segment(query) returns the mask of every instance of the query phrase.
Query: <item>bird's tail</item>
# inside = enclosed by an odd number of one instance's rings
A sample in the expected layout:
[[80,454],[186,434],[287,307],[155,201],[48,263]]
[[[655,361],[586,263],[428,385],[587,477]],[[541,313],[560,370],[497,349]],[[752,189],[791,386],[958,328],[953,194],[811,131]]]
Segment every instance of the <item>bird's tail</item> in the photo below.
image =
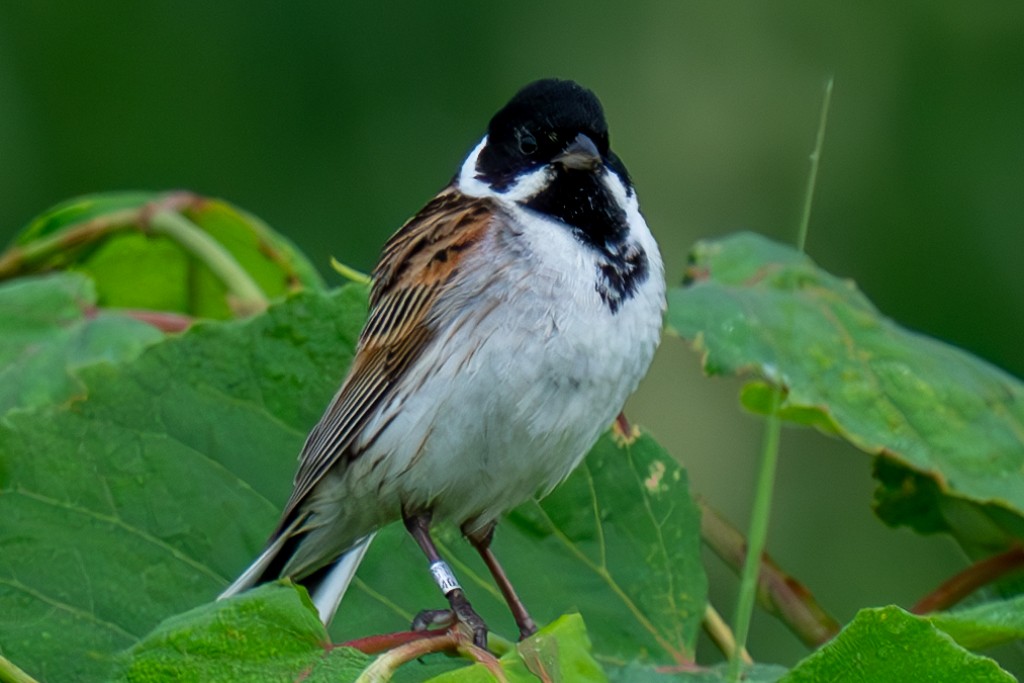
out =
[[[331,564],[309,576],[296,581],[307,588],[323,624],[329,624],[338,608],[375,534],[372,533],[360,539],[350,548],[343,553]],[[291,535],[285,532],[277,535],[273,541],[247,569],[226,589],[216,598],[220,600],[231,597],[259,584],[278,578],[270,569],[280,563],[280,555]]]

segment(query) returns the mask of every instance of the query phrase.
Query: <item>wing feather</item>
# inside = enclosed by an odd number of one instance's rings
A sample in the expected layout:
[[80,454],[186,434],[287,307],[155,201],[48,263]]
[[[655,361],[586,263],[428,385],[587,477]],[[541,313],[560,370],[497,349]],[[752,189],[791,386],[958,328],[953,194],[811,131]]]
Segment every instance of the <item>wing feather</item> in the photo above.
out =
[[369,316],[360,337],[349,374],[304,445],[292,495],[285,508],[277,533],[286,528],[306,497],[329,470],[359,456],[355,442],[371,442],[373,435],[363,434],[364,429],[379,409],[394,398],[397,387],[434,337],[436,322],[430,318],[436,303],[456,282],[465,253],[482,240],[497,207],[491,200],[468,197],[448,188],[405,224],[386,244],[380,261],[373,274]]

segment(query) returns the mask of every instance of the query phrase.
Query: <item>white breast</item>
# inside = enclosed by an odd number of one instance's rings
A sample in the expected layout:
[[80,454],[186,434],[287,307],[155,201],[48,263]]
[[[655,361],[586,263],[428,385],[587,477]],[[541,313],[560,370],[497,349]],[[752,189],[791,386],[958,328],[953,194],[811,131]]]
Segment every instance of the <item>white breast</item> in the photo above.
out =
[[568,474],[614,418],[647,369],[659,340],[664,302],[663,268],[657,247],[630,196],[632,236],[646,252],[649,264],[648,277],[614,315],[596,291],[597,252],[577,242],[566,227],[513,207],[514,222],[492,232],[486,244],[461,266],[459,282],[436,306],[439,335],[405,379],[396,399],[365,431],[377,436],[344,476],[350,495],[375,491],[376,505],[393,503],[408,511],[433,509],[435,515],[476,529],[538,492],[547,492]]

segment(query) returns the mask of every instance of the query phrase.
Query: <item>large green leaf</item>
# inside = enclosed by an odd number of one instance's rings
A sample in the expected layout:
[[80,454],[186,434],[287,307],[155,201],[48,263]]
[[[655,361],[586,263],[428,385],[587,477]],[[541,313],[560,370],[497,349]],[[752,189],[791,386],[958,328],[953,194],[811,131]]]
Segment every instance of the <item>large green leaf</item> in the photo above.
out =
[[[744,234],[696,245],[692,251],[689,283],[669,293],[668,327],[700,349],[708,373],[753,373],[786,389],[781,416],[837,434],[864,450],[882,457],[887,468],[879,512],[890,523],[910,524],[921,530],[951,529],[969,546],[974,530],[964,526],[964,503],[990,527],[988,550],[1007,545],[1009,536],[1024,539],[1024,386],[1016,378],[954,347],[905,329],[880,314],[852,283],[824,272],[799,252],[756,235]],[[744,404],[758,412],[768,409],[770,391],[763,382],[754,382],[743,390]]]
[[[86,368],[78,401],[10,414],[0,431],[0,652],[43,680],[97,680],[110,672],[112,653],[136,645],[160,620],[210,601],[259,551],[290,489],[297,451],[345,372],[365,313],[366,289],[350,285],[332,296],[312,292],[294,297],[245,322],[203,323],[153,346],[132,362]],[[699,522],[687,494],[685,474],[649,437],[634,435],[604,438],[584,467],[540,506],[532,502],[517,510],[499,533],[494,547],[541,623],[577,609],[593,624],[594,655],[607,662],[639,660],[673,664],[691,657],[703,605],[704,577],[699,565]],[[403,629],[417,610],[443,603],[414,544],[397,524],[381,533],[336,621],[334,630],[350,637]],[[439,527],[439,536],[473,601],[498,633],[514,634],[510,619],[475,555],[452,528]],[[446,660],[428,671],[432,676],[452,667]]]
[[909,681],[926,681],[933,683],[1013,683],[1015,679],[992,660],[966,651],[926,619],[913,616],[896,606],[862,610],[840,634],[822,648],[799,663],[780,683],[819,683],[826,680],[835,683],[905,683]]
[[81,373],[83,391],[77,402],[11,413],[0,427],[0,647],[4,655],[45,680],[97,680],[109,667],[109,655],[133,644],[162,619],[212,599],[264,540],[288,491],[298,449],[348,364],[365,311],[365,288],[349,287],[333,296],[299,295],[247,323],[206,323],[155,345],[129,364],[92,366]]
[[[179,312],[200,317],[229,318],[234,312],[233,294],[230,288],[188,244],[152,227],[151,222],[159,212],[171,212],[185,219],[197,235],[223,251],[266,298],[274,298],[300,288],[323,288],[316,270],[294,246],[255,217],[223,201],[181,193],[169,194],[126,192],[84,196],[64,202],[32,220],[14,241],[13,248],[21,254],[36,254],[20,260],[19,273],[58,268],[73,268],[89,274],[96,282],[100,305]],[[54,249],[38,249],[45,244],[54,244]]]
[[354,681],[373,659],[351,648],[331,648],[327,634],[307,596],[293,587],[285,587],[271,584],[258,589],[229,603],[211,603],[167,619],[125,654],[116,679],[125,683],[169,681],[230,681],[235,682]]
[[91,281],[81,275],[63,274],[54,276],[26,278],[0,285],[0,395],[0,417],[14,407],[25,408],[68,400],[81,386],[76,375],[81,368],[97,362],[114,362],[133,358],[146,346],[161,339],[163,335],[154,327],[122,315],[97,309],[95,292]]

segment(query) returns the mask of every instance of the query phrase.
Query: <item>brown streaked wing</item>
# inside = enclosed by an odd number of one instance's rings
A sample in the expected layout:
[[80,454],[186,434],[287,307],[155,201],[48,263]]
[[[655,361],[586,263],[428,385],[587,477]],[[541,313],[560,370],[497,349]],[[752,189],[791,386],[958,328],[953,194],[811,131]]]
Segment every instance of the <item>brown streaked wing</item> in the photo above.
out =
[[435,302],[455,282],[464,253],[479,242],[490,224],[496,206],[490,200],[471,198],[449,188],[429,203],[390,238],[374,271],[368,319],[360,336],[355,357],[347,377],[321,419],[308,436],[301,455],[293,492],[286,506],[278,530],[282,529],[303,500],[327,472],[340,461],[359,457],[350,447],[378,408],[389,400],[402,378],[434,337],[428,316]]

